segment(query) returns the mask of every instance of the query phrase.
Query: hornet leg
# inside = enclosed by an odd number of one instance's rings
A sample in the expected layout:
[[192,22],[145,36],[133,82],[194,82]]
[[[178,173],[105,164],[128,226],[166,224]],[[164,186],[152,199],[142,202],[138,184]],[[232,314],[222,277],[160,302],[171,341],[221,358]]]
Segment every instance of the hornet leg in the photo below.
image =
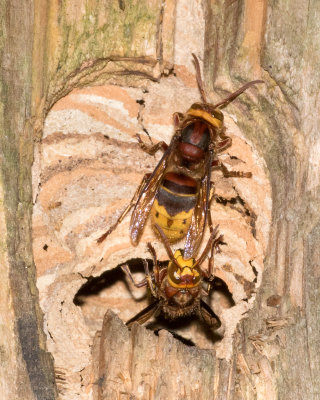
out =
[[160,149],[161,149],[164,151],[166,151],[168,147],[168,146],[164,141],[160,141],[160,142],[154,145],[148,145],[143,142],[139,134],[136,134],[136,135],[139,145],[143,151],[147,152],[148,154],[153,155]]
[[113,225],[101,236],[97,239],[97,243],[99,244],[103,242],[115,229],[122,221],[131,209],[131,208],[135,206],[136,202],[140,195],[144,187],[147,180],[150,176],[151,174],[149,174],[151,173],[145,174],[143,178],[141,183],[135,193],[129,204],[122,213],[114,225]]
[[212,167],[220,168],[223,174],[223,176],[228,178],[231,177],[250,178],[252,177],[252,173],[251,172],[235,171],[229,171],[225,165],[219,160],[213,160],[212,165]]
[[121,268],[130,279],[132,283],[135,287],[140,288],[148,285],[147,279],[146,277],[141,281],[137,283],[135,282],[129,267],[128,264],[125,264],[121,266]]
[[126,324],[130,330],[131,327],[134,322],[139,322],[137,323],[142,324],[149,320],[159,309],[159,300],[156,300],[155,302],[148,306],[128,321],[127,322]]
[[160,286],[160,282],[159,269],[157,257],[156,252],[154,248],[151,244],[152,243],[148,242],[147,245],[150,252],[152,256],[154,265],[153,268],[154,277],[156,285],[156,287],[158,287]]
[[221,326],[221,322],[219,318],[213,311],[210,306],[201,299],[200,302],[200,316],[208,326],[214,329],[216,329],[220,327]]
[[[203,270],[203,272],[206,278],[211,282],[215,276],[214,271],[214,256],[216,252],[220,252],[221,251],[219,245],[223,243],[223,235],[220,235],[218,238],[213,241],[211,249],[211,253],[208,264],[208,268],[207,271]],[[214,196],[213,197],[213,192],[210,191],[210,201],[208,209],[208,223],[211,234],[213,231],[213,227],[211,211],[211,202]],[[207,291],[210,291],[210,287],[209,290]],[[212,186],[211,189],[212,191]]]

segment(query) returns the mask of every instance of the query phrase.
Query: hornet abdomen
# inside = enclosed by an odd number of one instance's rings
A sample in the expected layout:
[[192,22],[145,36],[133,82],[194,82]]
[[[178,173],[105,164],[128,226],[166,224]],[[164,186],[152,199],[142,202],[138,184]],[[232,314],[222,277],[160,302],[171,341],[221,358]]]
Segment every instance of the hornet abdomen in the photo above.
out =
[[197,201],[198,191],[197,181],[192,178],[185,175],[173,172],[165,173],[165,175],[159,189],[151,211],[153,225],[154,223],[160,226],[170,242],[178,241],[186,235],[191,223],[191,218]]

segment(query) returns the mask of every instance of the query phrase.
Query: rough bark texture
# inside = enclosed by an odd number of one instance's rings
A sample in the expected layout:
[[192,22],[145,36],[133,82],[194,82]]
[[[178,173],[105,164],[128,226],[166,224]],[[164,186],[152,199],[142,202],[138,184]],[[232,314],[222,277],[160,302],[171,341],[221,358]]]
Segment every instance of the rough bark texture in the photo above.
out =
[[[0,384],[8,398],[55,399],[51,361],[44,344],[30,241],[32,139],[37,140],[33,172],[34,198],[33,245],[48,348],[54,357],[61,399],[165,398],[238,399],[316,399],[320,396],[319,361],[319,235],[319,117],[319,4],[314,0],[305,5],[297,1],[168,1],[53,1],[37,0],[23,4],[2,0],[0,11],[3,15],[0,49],[2,58],[1,83],[1,136],[0,223],[2,235],[1,248],[1,317],[5,322],[1,327],[1,365]],[[113,221],[127,203],[145,172],[152,171],[158,159],[144,155],[135,143],[135,132],[144,132],[155,140],[169,140],[172,133],[171,113],[184,110],[198,98],[190,52],[203,56],[206,82],[212,98],[219,99],[249,80],[263,78],[267,85],[253,88],[226,109],[226,124],[233,138],[233,147],[225,154],[225,162],[233,169],[253,170],[254,178],[249,182],[215,177],[218,201],[213,208],[214,216],[225,236],[227,245],[216,261],[218,277],[227,284],[219,296],[210,300],[224,323],[217,339],[201,331],[197,323],[177,330],[183,336],[194,341],[201,349],[186,347],[164,332],[157,337],[143,328],[135,327],[130,334],[118,319],[105,311],[111,307],[125,321],[147,302],[141,291],[134,291],[115,269],[122,261],[148,257],[144,243],[152,240],[160,257],[166,258],[162,247],[148,226],[138,247],[132,247],[128,238],[128,217],[101,247],[95,240]],[[272,216],[270,193],[272,188]]]
[[[148,240],[152,242],[160,258],[166,259],[165,250],[148,225],[138,247],[133,247],[128,236],[128,217],[101,246],[95,241],[107,227],[114,223],[121,210],[127,205],[145,173],[153,170],[160,156],[152,157],[143,153],[136,142],[135,135],[138,131],[147,142],[149,134],[154,141],[163,140],[169,142],[173,133],[172,116],[173,111],[185,112],[199,98],[191,52],[195,52],[202,58],[205,27],[202,2],[179,1],[177,5],[175,18],[176,32],[163,37],[173,45],[163,42],[164,47],[173,47],[175,73],[161,78],[160,82],[132,81],[130,85],[143,86],[135,87],[109,85],[90,87],[74,90],[54,105],[46,118],[42,143],[38,148],[34,168],[34,196],[36,200],[33,222],[34,248],[42,308],[45,313],[45,329],[48,334],[48,347],[54,356],[60,383],[64,378],[62,394],[65,398],[75,397],[84,398],[93,394],[93,383],[92,372],[96,358],[92,358],[90,345],[101,326],[106,309],[111,308],[125,321],[146,306],[148,300],[144,290],[134,290],[115,267],[133,259],[151,258],[145,245]],[[235,123],[235,116],[225,113],[228,132],[233,137],[233,145],[223,157],[226,164],[232,169],[252,171],[254,179],[224,179],[218,171],[213,176],[217,200],[212,210],[214,222],[219,224],[227,245],[216,258],[216,274],[226,285],[215,291],[210,303],[223,321],[223,327],[216,333],[206,329],[197,321],[187,324],[166,324],[165,326],[195,343],[202,349],[216,349],[219,358],[229,360],[232,354],[233,337],[237,324],[253,305],[256,289],[260,286],[268,237],[271,212],[270,189],[263,161],[254,148],[245,138]],[[166,388],[169,397],[179,396],[179,387],[175,393],[169,384]],[[258,90],[250,90],[251,101],[257,102]],[[170,10],[167,2],[162,19],[167,21]],[[184,383],[186,390],[191,393],[194,385],[192,381]],[[149,389],[142,384],[140,396],[145,396]],[[203,369],[200,359],[194,361],[195,368]],[[131,393],[137,395],[134,381]],[[153,328],[157,327],[157,321],[152,321]],[[163,359],[161,368],[167,368]],[[174,247],[184,247],[182,242]]]
[[[262,76],[268,84],[268,89],[255,110],[250,110],[254,123],[248,118],[239,120],[239,124],[263,155],[268,167],[272,189],[273,211],[268,255],[265,262],[266,268],[260,290],[257,296],[255,307],[241,326],[239,347],[234,350],[246,359],[249,366],[254,357],[257,368],[251,369],[252,375],[244,368],[238,378],[239,397],[248,399],[259,398],[272,398],[315,399],[319,397],[319,373],[316,369],[319,359],[316,353],[319,343],[317,313],[319,309],[319,267],[314,250],[319,238],[319,164],[318,145],[319,119],[317,115],[319,100],[319,22],[319,4],[314,1],[309,2],[307,7],[297,2],[280,1],[260,2],[231,2],[228,8],[224,2],[216,2],[207,6],[207,66],[215,68],[215,77],[218,82],[221,75],[237,79],[247,79],[251,72],[261,69]],[[242,112],[249,108],[242,102]],[[262,22],[261,26],[254,26],[257,20]]]
[[[172,40],[167,40],[173,35],[175,0],[163,2],[157,0],[127,1],[114,0],[110,1],[99,0],[85,1],[81,0],[63,1],[35,0],[35,34],[36,44],[34,53],[35,65],[34,84],[34,98],[38,111],[39,122],[41,122],[55,102],[75,88],[85,86],[92,83],[96,84],[108,82],[127,83],[142,82],[146,79],[156,80],[162,72],[172,68],[173,46]],[[38,134],[42,135],[42,124],[40,124]]]
[[1,310],[1,322],[0,329],[1,351],[0,382],[2,399],[55,399],[55,390],[52,358],[46,351],[45,339],[42,326],[43,325],[35,279],[35,268],[32,255],[31,230],[32,195],[31,190],[32,140],[31,70],[32,66],[33,14],[33,2],[2,1],[0,6],[2,19],[0,48],[1,52],[0,143],[1,148],[0,203],[1,250],[0,254],[1,272]]
[[175,339],[167,331],[161,331],[158,338],[151,331],[147,331],[138,324],[135,324],[130,333],[121,321],[112,312],[107,312],[103,322],[101,337],[97,336],[95,345],[100,347],[97,353],[97,366],[95,380],[94,398],[101,400],[116,398],[119,393],[123,394],[127,398],[134,393],[144,392],[143,398],[160,399],[173,395],[176,400],[185,399],[195,399],[210,398],[214,390],[214,369],[216,361],[213,353],[195,347],[191,348],[186,346]]

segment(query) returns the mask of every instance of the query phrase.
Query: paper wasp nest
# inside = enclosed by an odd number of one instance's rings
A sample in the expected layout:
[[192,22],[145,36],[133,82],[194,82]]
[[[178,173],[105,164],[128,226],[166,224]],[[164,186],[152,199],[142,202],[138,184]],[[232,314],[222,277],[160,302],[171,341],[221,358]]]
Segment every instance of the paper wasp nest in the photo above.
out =
[[[38,275],[38,284],[48,342],[48,350],[53,354],[59,382],[66,386],[64,399],[90,398],[95,378],[92,369],[92,348],[95,335],[101,328],[105,312],[110,308],[125,322],[148,304],[145,288],[137,289],[125,278],[118,266],[128,261],[135,274],[136,281],[143,277],[141,259],[150,257],[146,247],[148,240],[153,244],[161,261],[168,259],[162,243],[156,237],[148,223],[138,247],[131,246],[128,229],[130,214],[104,242],[98,246],[96,239],[112,225],[129,202],[145,173],[152,172],[161,156],[160,151],[153,157],[141,151],[134,136],[139,132],[145,142],[163,140],[168,144],[173,134],[172,112],[185,112],[191,104],[200,99],[192,64],[187,67],[176,66],[176,75],[171,74],[158,82],[144,83],[140,89],[110,85],[91,87],[75,90],[55,104],[46,120],[42,143],[37,149],[34,167],[34,188],[35,202],[33,218],[34,254]],[[215,199],[211,208],[214,225],[218,224],[225,242],[215,260],[216,287],[210,300],[212,307],[223,324],[215,334],[208,333],[195,318],[192,323],[167,323],[164,327],[176,332],[184,339],[203,349],[215,349],[218,358],[229,358],[232,345],[232,337],[238,323],[250,309],[261,281],[264,255],[266,251],[271,213],[271,191],[263,160],[238,127],[236,116],[228,113],[228,107],[224,111],[228,134],[232,137],[233,145],[219,156],[230,170],[252,171],[252,179],[224,178],[219,170],[212,172],[212,180],[215,185]],[[254,89],[246,94],[255,103]],[[183,242],[172,245],[173,249],[183,248]],[[206,244],[209,235],[207,231],[202,246]],[[151,321],[153,328],[160,328]],[[186,59],[192,56],[184,54]]]
[[[98,245],[95,240],[113,223],[130,200],[145,173],[152,171],[160,157],[145,155],[136,142],[134,133],[146,130],[154,141],[163,140],[169,142],[173,132],[171,119],[172,111],[183,111],[199,97],[196,87],[186,87],[181,78],[170,76],[148,86],[148,94],[142,90],[115,86],[93,87],[75,91],[55,105],[47,118],[44,137],[38,157],[41,183],[34,208],[34,252],[38,273],[38,284],[48,337],[48,347],[54,356],[56,367],[75,372],[88,367],[94,334],[100,329],[105,312],[111,308],[125,322],[147,304],[146,289],[136,289],[126,280],[117,266],[127,261],[139,270],[139,259],[150,258],[145,242],[151,241],[162,261],[168,259],[162,244],[155,236],[148,223],[139,246],[133,248],[128,233],[129,216],[124,220],[103,244]],[[214,224],[218,224],[225,242],[215,260],[217,285],[210,303],[223,322],[215,337],[207,335],[196,320],[184,328],[174,323],[170,327],[202,348],[215,348],[219,357],[228,357],[232,344],[232,335],[237,325],[251,306],[260,283],[267,240],[271,208],[270,189],[262,161],[250,143],[243,137],[232,116],[225,113],[228,134],[232,136],[233,146],[221,156],[230,169],[249,171],[253,173],[253,179],[223,178],[221,172],[216,171],[211,175],[215,185],[215,198],[211,209]],[[183,242],[172,248],[183,247]],[[209,239],[206,233],[203,244]]]

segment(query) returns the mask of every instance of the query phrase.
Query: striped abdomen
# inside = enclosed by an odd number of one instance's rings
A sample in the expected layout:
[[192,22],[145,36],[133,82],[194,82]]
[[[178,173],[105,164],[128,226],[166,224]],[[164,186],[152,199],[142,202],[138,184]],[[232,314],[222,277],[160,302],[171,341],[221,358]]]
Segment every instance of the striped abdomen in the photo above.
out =
[[167,237],[171,241],[176,241],[182,239],[186,234],[191,223],[191,218],[196,204],[198,191],[197,181],[185,175],[172,172],[170,172],[164,175],[163,181],[159,189],[151,211],[153,222],[160,226]]

